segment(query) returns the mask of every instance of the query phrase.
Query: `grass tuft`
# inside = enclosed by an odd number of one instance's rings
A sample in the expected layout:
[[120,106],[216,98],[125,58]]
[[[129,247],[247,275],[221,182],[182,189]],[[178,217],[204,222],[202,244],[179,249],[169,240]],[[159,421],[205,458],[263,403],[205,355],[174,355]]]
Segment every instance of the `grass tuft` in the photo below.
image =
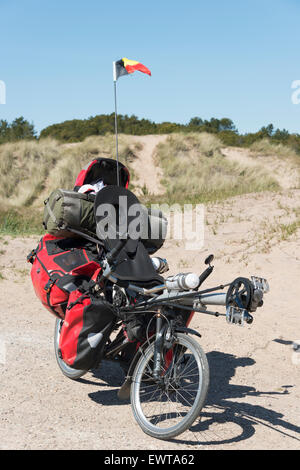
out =
[[168,203],[206,203],[219,201],[230,197],[247,193],[266,191],[273,191],[281,189],[278,182],[274,179],[262,168],[242,166],[235,162],[228,161],[221,153],[222,143],[215,135],[205,133],[184,135],[180,134],[168,137],[167,141],[158,145],[157,162],[162,168],[164,173],[164,178],[162,182],[166,189]]
[[42,234],[44,230],[42,224],[42,213],[40,210],[29,208],[11,208],[0,211],[0,235],[23,236],[33,234]]

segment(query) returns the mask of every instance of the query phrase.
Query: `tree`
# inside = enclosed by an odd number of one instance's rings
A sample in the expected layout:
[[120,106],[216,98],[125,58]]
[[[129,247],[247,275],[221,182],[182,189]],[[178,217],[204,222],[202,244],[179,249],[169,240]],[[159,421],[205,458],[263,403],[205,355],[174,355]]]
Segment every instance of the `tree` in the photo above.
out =
[[16,118],[10,125],[7,121],[1,120],[0,123],[0,143],[17,141],[23,139],[32,139],[36,138],[36,133],[34,129],[34,125],[30,123],[22,117]]
[[188,126],[194,126],[198,127],[203,126],[204,122],[200,117],[194,117],[189,121]]
[[278,129],[274,132],[273,137],[273,139],[280,142],[285,142],[289,139],[290,135],[288,131],[285,129],[282,130]]
[[0,142],[4,141],[8,138],[10,130],[10,128],[8,122],[5,120],[0,120]]
[[259,132],[261,133],[263,137],[272,137],[272,136],[274,132],[274,128],[273,124],[269,124],[268,126],[264,127],[261,128]]
[[232,120],[228,118],[222,118],[219,122],[219,132],[226,131],[238,132]]

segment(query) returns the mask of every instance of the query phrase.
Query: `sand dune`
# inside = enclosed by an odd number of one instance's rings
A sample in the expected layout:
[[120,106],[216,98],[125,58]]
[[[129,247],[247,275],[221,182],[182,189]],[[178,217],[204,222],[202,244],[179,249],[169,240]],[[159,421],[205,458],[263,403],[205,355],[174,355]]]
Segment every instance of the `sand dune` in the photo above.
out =
[[131,165],[134,172],[135,178],[134,183],[137,188],[136,194],[138,195],[142,192],[142,188],[146,187],[148,193],[156,195],[163,194],[164,190],[160,182],[163,176],[162,171],[154,162],[155,149],[158,144],[166,140],[167,136],[151,135],[146,136],[137,136],[133,139],[141,145],[141,150],[135,152],[136,157]]
[[294,165],[290,162],[279,158],[275,155],[271,156],[261,154],[253,156],[250,150],[246,149],[229,147],[229,148],[222,149],[222,153],[230,160],[249,167],[256,166],[261,166],[269,171],[276,178],[283,189],[293,189],[299,187],[299,168]]

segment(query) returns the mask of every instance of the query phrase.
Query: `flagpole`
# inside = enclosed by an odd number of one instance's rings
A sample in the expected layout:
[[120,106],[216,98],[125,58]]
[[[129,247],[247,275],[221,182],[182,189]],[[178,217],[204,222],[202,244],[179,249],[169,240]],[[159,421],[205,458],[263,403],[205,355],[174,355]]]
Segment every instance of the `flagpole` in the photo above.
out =
[[119,186],[119,164],[118,145],[118,132],[117,113],[117,89],[116,85],[117,83],[116,68],[116,64],[117,63],[113,62],[113,72],[114,88],[114,92],[115,112],[115,129],[116,147],[116,151],[117,171],[117,186]]

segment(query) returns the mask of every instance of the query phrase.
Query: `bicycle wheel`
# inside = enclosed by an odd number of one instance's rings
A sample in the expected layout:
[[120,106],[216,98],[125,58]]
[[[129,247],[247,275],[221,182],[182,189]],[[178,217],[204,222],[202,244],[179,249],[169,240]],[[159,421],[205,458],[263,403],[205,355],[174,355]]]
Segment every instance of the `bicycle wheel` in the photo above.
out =
[[205,403],[209,382],[209,368],[206,356],[199,344],[192,338],[184,334],[177,334],[177,340],[171,349],[164,351],[159,380],[152,378],[153,365],[154,345],[149,346],[139,360],[133,374],[133,382],[131,388],[131,404],[135,419],[145,433],[159,439],[170,439],[180,434],[190,427],[198,416]]
[[67,377],[73,380],[74,380],[78,379],[84,375],[87,371],[83,370],[77,370],[72,368],[65,363],[62,358],[61,359],[58,352],[59,346],[59,342],[60,332],[63,321],[57,318],[55,323],[54,336],[54,346],[55,356],[59,367],[63,374]]

